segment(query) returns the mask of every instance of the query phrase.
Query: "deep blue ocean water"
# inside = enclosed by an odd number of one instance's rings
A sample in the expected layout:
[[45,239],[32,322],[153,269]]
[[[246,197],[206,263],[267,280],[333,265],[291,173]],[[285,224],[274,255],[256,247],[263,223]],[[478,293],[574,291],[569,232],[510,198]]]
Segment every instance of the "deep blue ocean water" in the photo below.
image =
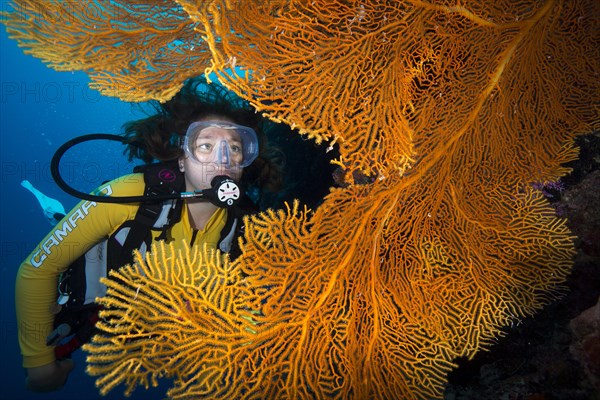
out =
[[[0,205],[0,256],[1,260],[0,295],[0,353],[4,359],[0,364],[2,388],[0,397],[13,400],[22,399],[54,399],[67,400],[120,399],[124,397],[120,386],[104,398],[96,390],[93,377],[86,375],[84,355],[80,350],[75,357],[77,366],[63,390],[47,394],[37,394],[26,391],[24,387],[25,372],[21,365],[21,358],[17,340],[17,326],[15,317],[14,282],[19,264],[51,228],[34,196],[20,185],[21,180],[27,180],[49,197],[59,200],[67,211],[77,203],[76,199],[64,193],[54,182],[50,173],[50,161],[55,150],[68,139],[87,133],[120,133],[120,126],[127,121],[141,118],[145,115],[136,107],[114,98],[104,97],[88,88],[89,78],[82,72],[57,72],[44,65],[40,60],[25,54],[6,34],[4,27],[0,27],[0,162],[1,166]],[[117,142],[97,143],[85,145],[65,155],[63,171],[67,180],[81,190],[89,191],[105,180],[130,172],[130,166],[126,161]],[[131,399],[163,399],[168,385],[146,391],[142,387],[136,390]]]

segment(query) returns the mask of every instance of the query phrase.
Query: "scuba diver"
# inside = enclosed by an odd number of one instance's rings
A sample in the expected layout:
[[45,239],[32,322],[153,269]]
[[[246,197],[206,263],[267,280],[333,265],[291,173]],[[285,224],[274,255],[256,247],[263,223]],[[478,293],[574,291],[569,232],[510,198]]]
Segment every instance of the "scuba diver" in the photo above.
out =
[[[258,207],[246,196],[240,186],[275,191],[281,182],[281,167],[270,159],[263,135],[267,120],[221,86],[196,79],[189,81],[173,99],[157,106],[157,114],[125,124],[123,137],[130,159],[137,158],[147,163],[132,174],[120,177],[102,185],[65,215],[21,264],[16,278],[16,308],[23,365],[27,372],[26,385],[29,390],[43,392],[56,390],[64,385],[70,372],[75,366],[69,355],[92,336],[98,316],[94,299],[105,294],[107,288],[98,281],[110,270],[132,262],[132,251],[137,248],[143,255],[153,242],[163,240],[181,248],[199,244],[228,253],[232,259],[240,254],[238,240],[243,234],[243,216],[259,211]],[[47,197],[40,197],[33,191],[46,213],[43,202]]]

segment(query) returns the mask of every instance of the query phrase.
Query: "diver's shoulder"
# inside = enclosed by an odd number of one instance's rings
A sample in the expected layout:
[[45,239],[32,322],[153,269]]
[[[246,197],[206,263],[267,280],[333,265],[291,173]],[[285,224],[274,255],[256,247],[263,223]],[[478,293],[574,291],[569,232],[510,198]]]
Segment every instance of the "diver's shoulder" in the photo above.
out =
[[145,187],[144,176],[142,173],[134,173],[125,175],[119,177],[100,186],[99,189],[100,192],[108,192],[105,188],[110,187],[109,191],[112,195],[123,196],[132,196],[143,195]]

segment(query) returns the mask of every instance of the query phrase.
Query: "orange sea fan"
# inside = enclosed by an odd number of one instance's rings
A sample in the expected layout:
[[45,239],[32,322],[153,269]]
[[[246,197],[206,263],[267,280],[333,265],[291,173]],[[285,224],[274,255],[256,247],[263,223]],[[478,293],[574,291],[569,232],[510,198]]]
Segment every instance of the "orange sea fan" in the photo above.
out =
[[[191,18],[205,26],[208,43],[213,52],[214,70],[225,84],[251,101],[260,110],[299,129],[318,140],[332,140],[340,145],[340,164],[349,169],[381,177],[401,174],[418,160],[422,163],[456,152],[451,149],[462,139],[478,150],[480,142],[510,151],[504,158],[521,164],[517,170],[531,180],[554,179],[563,174],[556,166],[565,160],[548,157],[549,165],[538,159],[538,153],[556,154],[578,133],[590,131],[590,120],[598,124],[598,109],[589,106],[598,100],[598,3],[590,0],[568,1],[415,1],[300,1],[265,1],[250,2],[215,1],[209,13],[191,14]],[[521,145],[501,142],[522,141]]]
[[[253,219],[247,234],[243,257],[232,264],[218,259],[218,253],[207,253],[197,248],[181,255],[168,248],[153,249],[146,262],[137,257],[138,266],[125,268],[106,281],[109,291],[100,302],[105,307],[99,327],[104,332],[84,348],[89,352],[88,373],[101,376],[97,382],[103,393],[124,381],[129,394],[139,383],[147,386],[161,376],[173,377],[174,386],[167,394],[174,399],[206,397],[219,398],[438,398],[454,357],[472,355],[499,333],[498,329],[550,300],[568,270],[572,248],[567,229],[548,210],[544,200],[531,190],[514,199],[513,221],[502,231],[493,232],[462,221],[467,239],[447,237],[456,229],[453,218],[460,220],[459,212],[450,209],[415,235],[411,235],[412,224],[398,221],[407,220],[406,211],[414,209],[409,195],[387,196],[376,192],[390,190],[376,183],[374,203],[358,187],[332,192],[336,209],[320,208],[312,219],[319,220],[319,226],[306,226],[307,214],[296,206],[286,211],[270,212]],[[495,237],[498,246],[476,240],[483,235]]]
[[61,1],[19,0],[11,4],[12,10],[3,12],[2,17],[10,37],[16,39],[27,54],[31,54],[41,59],[54,69],[61,71],[84,70],[91,76],[90,88],[99,90],[104,95],[115,96],[127,101],[143,101],[153,99],[169,99],[180,89],[186,79],[200,74],[209,66],[210,54],[197,24],[191,23],[187,13],[173,1],[165,0],[143,1]]
[[[372,184],[333,189],[318,209],[310,213],[295,204],[287,210],[271,211],[248,220],[242,256],[231,264],[196,249],[178,256],[166,248],[139,265],[122,270],[102,303],[108,306],[101,327],[104,332],[89,345],[89,372],[101,375],[98,382],[104,392],[111,389],[113,377],[126,383],[128,391],[163,374],[173,377],[172,398],[218,397],[223,398],[389,398],[424,399],[440,397],[454,360],[486,348],[507,326],[555,299],[569,271],[574,251],[571,234],[543,197],[529,184],[554,180],[568,172],[561,164],[574,158],[573,137],[599,127],[600,81],[600,3],[594,0],[424,2],[420,1],[262,1],[248,2],[217,1],[177,2],[204,34],[212,55],[212,70],[230,87],[272,118],[285,121],[317,140],[335,140],[340,147],[342,166],[377,178]],[[158,81],[153,93],[167,93]],[[154,314],[152,298],[159,298]]]
[[[91,343],[83,346],[88,353],[88,373],[103,376],[96,381],[103,395],[122,382],[126,385],[125,395],[129,395],[137,385],[157,386],[159,377],[168,376],[174,379],[180,391],[185,390],[185,397],[192,398],[196,395],[214,393],[222,382],[222,371],[229,369],[231,346],[241,347],[250,340],[248,336],[253,329],[252,314],[247,302],[252,293],[240,278],[239,269],[230,268],[226,258],[215,252],[197,248],[176,253],[162,244],[153,247],[151,252],[145,260],[137,253],[135,267],[128,266],[110,274],[112,279],[104,279],[110,294],[99,301],[105,308],[100,315],[101,319],[97,325],[104,333],[94,337]],[[129,308],[134,302],[135,308]]]

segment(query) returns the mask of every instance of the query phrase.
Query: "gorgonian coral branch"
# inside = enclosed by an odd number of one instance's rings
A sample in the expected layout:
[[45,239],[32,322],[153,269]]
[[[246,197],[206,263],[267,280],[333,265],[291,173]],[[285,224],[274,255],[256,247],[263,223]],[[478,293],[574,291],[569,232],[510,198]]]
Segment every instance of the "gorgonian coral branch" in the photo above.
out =
[[168,100],[182,87],[185,80],[200,74],[209,66],[210,55],[199,26],[190,22],[187,13],[173,1],[167,0],[139,1],[53,1],[22,0],[11,3],[12,10],[3,12],[2,17],[10,37],[17,40],[26,53],[36,56],[53,68],[60,71],[84,70],[91,76],[90,88],[99,90],[104,95],[115,96],[127,101]]
[[217,379],[214,372],[224,369],[232,362],[228,355],[231,348],[249,341],[248,335],[252,332],[252,313],[237,301],[246,290],[241,286],[232,284],[240,281],[239,270],[229,268],[228,259],[213,251],[199,249],[176,252],[161,243],[144,261],[138,252],[135,264],[111,273],[110,279],[103,279],[108,288],[107,296],[98,302],[103,306],[98,327],[103,333],[94,337],[91,343],[84,347],[88,354],[88,373],[103,376],[96,382],[104,394],[120,383],[126,383],[126,393],[130,394],[136,385],[157,385],[157,377],[170,376],[179,382],[192,379],[198,390],[208,394]]

